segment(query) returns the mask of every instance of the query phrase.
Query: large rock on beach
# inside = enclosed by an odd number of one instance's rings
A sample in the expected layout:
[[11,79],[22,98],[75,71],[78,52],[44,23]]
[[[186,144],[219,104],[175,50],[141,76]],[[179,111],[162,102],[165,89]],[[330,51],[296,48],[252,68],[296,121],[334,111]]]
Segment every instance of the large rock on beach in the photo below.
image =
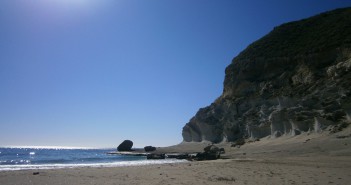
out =
[[219,149],[218,147],[214,145],[210,145],[204,148],[204,150],[205,152],[210,153],[215,153],[220,151],[220,147]]
[[[204,148],[204,152],[202,153],[197,153],[196,158],[195,156],[195,160],[215,160],[219,158],[220,158],[220,153],[221,155],[221,149],[214,145],[210,145]],[[223,149],[222,149],[223,152],[225,150]]]
[[294,136],[306,132],[319,133],[342,125],[351,123],[351,90],[350,86],[351,78],[351,8],[343,8],[321,14],[310,18],[284,24],[275,28],[268,34],[250,45],[236,57],[232,61],[225,71],[223,94],[207,107],[200,109],[196,114],[183,128],[182,134],[184,142],[197,142],[208,141],[213,143],[242,141],[244,139],[262,138],[268,136],[272,138],[288,135]]
[[133,142],[129,140],[124,140],[117,148],[118,151],[132,151]]

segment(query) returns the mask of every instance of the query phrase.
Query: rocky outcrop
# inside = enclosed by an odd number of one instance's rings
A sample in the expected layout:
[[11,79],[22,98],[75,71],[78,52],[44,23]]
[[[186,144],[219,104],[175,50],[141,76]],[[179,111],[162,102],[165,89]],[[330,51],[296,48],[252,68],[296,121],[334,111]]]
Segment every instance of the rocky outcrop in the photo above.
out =
[[144,148],[145,152],[149,152],[156,151],[156,147],[150,146],[145,146]]
[[117,148],[118,151],[132,151],[133,142],[129,140],[124,140]]
[[213,145],[210,145],[204,148],[204,152],[211,153],[216,153],[220,151],[220,150],[217,146]]
[[195,142],[208,141],[216,143],[223,141],[234,141],[244,138],[259,138],[267,136],[276,137],[283,135],[297,135],[303,132],[319,132],[339,124],[349,124],[351,120],[351,72],[351,8],[336,10],[318,15],[311,18],[285,24],[275,28],[272,32],[252,44],[233,59],[232,63],[226,68],[223,93],[214,103],[207,107],[201,108],[191,120],[184,126],[182,134],[185,142]]
[[[217,148],[219,147],[212,145],[210,145],[204,148],[204,152],[200,153],[197,153],[196,158],[195,156],[194,160],[200,160],[198,161],[205,160],[215,160],[220,158],[220,154],[222,153],[220,148]],[[221,150],[224,152],[224,149]]]
[[148,160],[153,159],[153,160],[158,159],[165,159],[166,157],[166,155],[164,154],[148,154],[147,157]]

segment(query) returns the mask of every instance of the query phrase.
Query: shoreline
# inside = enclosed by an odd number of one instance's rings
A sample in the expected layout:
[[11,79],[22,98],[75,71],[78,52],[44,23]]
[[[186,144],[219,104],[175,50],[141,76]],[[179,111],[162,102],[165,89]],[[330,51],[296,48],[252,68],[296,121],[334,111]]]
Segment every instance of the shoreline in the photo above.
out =
[[[298,136],[283,136],[279,138],[264,138],[259,141],[245,144],[239,147],[231,147],[231,143],[220,143],[215,145],[225,148],[226,153],[222,156],[224,159],[209,161],[199,161],[179,163],[141,165],[137,166],[103,167],[93,167],[54,169],[44,169],[9,171],[0,171],[0,181],[2,185],[25,184],[51,184],[55,185],[64,184],[141,184],[145,185],[170,184],[206,184],[210,185],[225,184],[324,184],[348,184],[351,179],[351,137],[349,137],[351,132],[351,126],[343,131],[335,134],[321,133],[304,133]],[[178,145],[162,148],[158,148],[158,152],[187,152],[202,151],[203,147],[210,143],[202,142],[204,143],[182,143]]]
[[[120,161],[116,162],[106,163],[77,164],[53,164],[31,165],[3,165],[5,166],[4,168],[0,168],[0,172],[23,171],[32,170],[36,171],[47,170],[65,169],[94,168],[109,168],[128,167],[137,166],[158,165],[167,164],[184,163],[189,161],[176,159],[154,160],[148,160],[144,159],[146,160],[125,161]],[[7,166],[9,167],[7,168],[5,167]]]

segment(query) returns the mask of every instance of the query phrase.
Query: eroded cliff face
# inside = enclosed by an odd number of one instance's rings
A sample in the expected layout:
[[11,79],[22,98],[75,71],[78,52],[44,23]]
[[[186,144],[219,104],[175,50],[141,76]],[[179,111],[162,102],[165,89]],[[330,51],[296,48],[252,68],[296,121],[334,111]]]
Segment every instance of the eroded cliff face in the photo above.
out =
[[339,9],[296,22],[284,24],[276,28],[269,34],[252,44],[245,50],[238,55],[226,69],[223,94],[210,106],[200,109],[197,113],[183,128],[183,139],[187,142],[193,141],[197,142],[206,141],[216,142],[227,141],[234,141],[241,138],[259,138],[267,136],[276,137],[286,134],[297,135],[303,132],[319,132],[323,130],[337,131],[339,126],[351,123],[351,8]]

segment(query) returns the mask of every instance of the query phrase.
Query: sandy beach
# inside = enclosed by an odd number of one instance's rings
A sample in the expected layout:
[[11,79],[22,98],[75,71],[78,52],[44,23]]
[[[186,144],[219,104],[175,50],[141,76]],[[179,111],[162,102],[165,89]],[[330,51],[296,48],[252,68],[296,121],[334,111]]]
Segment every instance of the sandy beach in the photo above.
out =
[[[349,184],[351,177],[351,147],[350,128],[345,131],[331,135],[326,133],[318,134],[303,134],[299,136],[285,136],[275,139],[265,138],[255,142],[245,144],[239,148],[230,146],[230,143],[224,143],[217,145],[225,148],[226,154],[222,155],[223,159],[212,161],[201,161],[170,164],[140,166],[120,167],[88,168],[58,169],[52,170],[39,170],[5,171],[0,172],[0,184],[5,185],[20,185],[31,184],[36,185],[55,184],[109,184],[113,185],[128,184],[148,184],[153,185],[158,184],[162,185],[173,184],[290,184],[341,184]],[[159,151],[197,151],[209,143],[184,143],[172,147],[160,148]],[[36,175],[33,175],[34,172],[40,172]]]
[[108,168],[83,168],[71,169],[49,170],[39,170],[40,174],[34,176],[32,171],[0,172],[0,180],[1,184],[23,185],[24,184],[108,184],[114,185],[123,184],[147,184],[154,185],[158,184],[162,185],[173,184],[319,184],[348,184],[351,178],[351,160],[341,157],[335,160],[323,159],[311,161],[311,158],[292,158],[280,160],[236,159],[176,164],[171,164],[151,166]]

